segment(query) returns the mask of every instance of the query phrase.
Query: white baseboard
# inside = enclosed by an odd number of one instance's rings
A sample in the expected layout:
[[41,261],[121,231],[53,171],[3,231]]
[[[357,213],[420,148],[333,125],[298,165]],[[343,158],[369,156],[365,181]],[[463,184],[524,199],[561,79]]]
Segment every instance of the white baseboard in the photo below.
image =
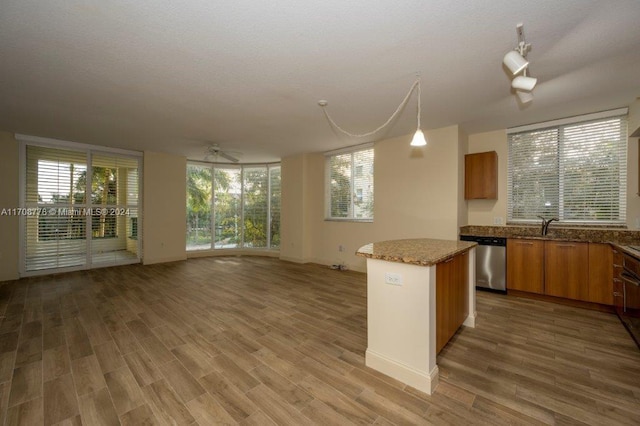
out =
[[367,348],[365,359],[366,366],[374,369],[430,395],[434,392],[439,380],[439,372],[437,364],[431,372],[421,371],[398,362],[368,349]]
[[186,255],[182,256],[178,256],[159,258],[154,258],[150,259],[144,257],[142,261],[143,265],[148,265],[162,263],[167,263],[172,262],[183,261],[187,260],[187,259]]
[[472,312],[474,313],[470,313],[463,323],[464,326],[472,328],[475,328],[477,313],[478,312]]

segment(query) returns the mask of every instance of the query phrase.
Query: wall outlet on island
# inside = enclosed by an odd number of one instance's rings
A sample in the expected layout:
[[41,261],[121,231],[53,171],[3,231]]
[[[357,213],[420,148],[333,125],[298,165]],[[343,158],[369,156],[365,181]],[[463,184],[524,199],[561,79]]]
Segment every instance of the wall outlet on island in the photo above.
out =
[[493,219],[494,225],[503,225],[503,217],[494,217]]
[[403,284],[402,281],[402,277],[400,274],[396,273],[385,273],[385,283],[388,284],[400,286]]
[[340,252],[344,252],[345,250],[344,246],[342,245],[338,245],[338,251]]

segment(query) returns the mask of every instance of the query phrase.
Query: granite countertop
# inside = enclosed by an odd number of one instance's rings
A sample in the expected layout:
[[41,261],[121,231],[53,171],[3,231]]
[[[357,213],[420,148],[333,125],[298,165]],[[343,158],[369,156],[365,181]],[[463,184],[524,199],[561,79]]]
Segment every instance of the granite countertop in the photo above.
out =
[[581,242],[608,243],[617,243],[623,245],[640,245],[640,231],[621,228],[574,227],[559,226],[553,222],[546,236],[542,236],[540,226],[522,226],[518,225],[492,226],[468,225],[460,228],[460,235],[481,236],[534,239],[564,241]]
[[367,244],[356,251],[356,255],[368,258],[383,260],[393,262],[405,263],[422,266],[429,266],[434,265],[465,251],[466,251],[478,244],[474,242],[433,239],[423,239],[414,239],[392,240]]

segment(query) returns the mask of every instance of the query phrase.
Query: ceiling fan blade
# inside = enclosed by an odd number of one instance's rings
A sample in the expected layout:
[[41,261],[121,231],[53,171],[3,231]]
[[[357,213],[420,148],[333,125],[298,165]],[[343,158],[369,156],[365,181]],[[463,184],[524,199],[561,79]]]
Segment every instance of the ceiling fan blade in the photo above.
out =
[[222,151],[219,151],[218,154],[222,157],[230,161],[236,163],[240,160]]

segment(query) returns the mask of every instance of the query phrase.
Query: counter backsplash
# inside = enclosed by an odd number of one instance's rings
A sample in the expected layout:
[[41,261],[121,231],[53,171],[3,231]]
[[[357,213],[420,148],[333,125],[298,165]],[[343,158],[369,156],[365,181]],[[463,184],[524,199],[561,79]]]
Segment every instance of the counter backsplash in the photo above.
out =
[[547,236],[541,236],[541,226],[517,226],[513,225],[501,226],[491,226],[469,225],[460,228],[460,235],[487,236],[514,238],[537,238],[541,239],[605,243],[612,242],[624,245],[640,245],[640,230],[596,228],[586,228],[553,226],[557,224],[553,224],[549,227]]

